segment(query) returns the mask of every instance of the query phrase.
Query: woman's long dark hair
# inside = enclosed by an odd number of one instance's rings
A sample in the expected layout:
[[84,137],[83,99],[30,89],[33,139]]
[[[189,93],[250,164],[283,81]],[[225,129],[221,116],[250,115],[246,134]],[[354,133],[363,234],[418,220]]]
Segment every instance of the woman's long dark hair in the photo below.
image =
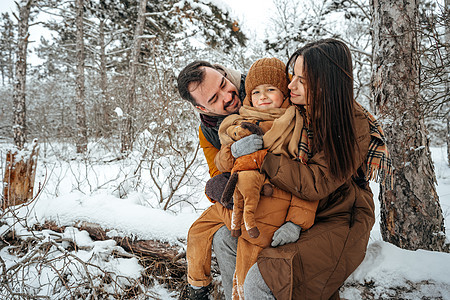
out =
[[332,174],[337,178],[348,176],[350,172],[355,170],[355,148],[356,144],[354,118],[353,73],[351,54],[349,49],[343,42],[333,39],[325,39],[316,42],[310,43],[299,49],[290,57],[286,69],[288,75],[300,55],[303,59],[303,75],[305,79],[307,93],[306,97],[308,105],[307,111],[313,133],[312,149],[313,153],[323,150]]

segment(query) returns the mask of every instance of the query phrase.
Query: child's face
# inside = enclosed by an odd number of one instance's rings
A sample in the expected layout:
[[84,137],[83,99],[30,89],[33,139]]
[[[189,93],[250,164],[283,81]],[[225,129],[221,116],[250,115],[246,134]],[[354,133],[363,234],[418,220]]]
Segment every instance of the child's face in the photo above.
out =
[[257,107],[263,109],[280,108],[283,102],[284,98],[283,93],[277,88],[272,85],[268,84],[258,85],[251,93],[251,98],[253,107]]

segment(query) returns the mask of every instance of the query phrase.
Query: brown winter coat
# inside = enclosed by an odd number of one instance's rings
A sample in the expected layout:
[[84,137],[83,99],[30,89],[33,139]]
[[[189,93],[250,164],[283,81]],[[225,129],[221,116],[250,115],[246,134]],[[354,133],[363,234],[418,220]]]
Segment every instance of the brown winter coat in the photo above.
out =
[[[258,257],[258,265],[264,279],[277,299],[329,299],[363,260],[368,242],[370,231],[374,223],[374,206],[372,193],[368,185],[364,180],[358,181],[364,174],[360,174],[355,170],[344,179],[338,180],[332,178],[325,162],[323,152],[318,152],[305,164],[294,162],[287,157],[279,156],[268,153],[261,168],[265,171],[274,185],[293,194],[302,199],[313,201],[320,200],[314,226],[302,234],[297,242],[274,248],[265,248]],[[359,171],[366,172],[365,159],[367,155],[370,139],[369,124],[361,109],[355,108],[355,122],[357,133],[357,150],[356,165],[361,166]]]
[[[298,146],[303,125],[303,119],[295,107],[261,110],[245,105],[240,110],[240,115],[233,115],[226,118],[222,123],[219,129],[219,136],[223,145],[221,151],[216,155],[215,162],[221,172],[239,171],[234,198],[235,205],[233,209],[232,232],[238,232],[241,227],[241,220],[244,219],[244,226],[252,238],[259,235],[259,223],[264,227],[266,223],[273,224],[272,215],[270,220],[262,220],[257,223],[254,216],[260,197],[259,197],[262,186],[267,183],[265,175],[260,174],[258,170],[260,165],[254,166],[254,159],[243,156],[235,160],[231,154],[230,144],[247,135],[239,126],[244,122],[258,123],[264,133],[264,147],[276,154],[284,153],[293,157],[298,157]],[[288,215],[292,218],[285,221],[293,221],[305,230],[310,228],[314,224],[315,211],[319,202],[304,201],[295,197]]]
[[[210,177],[213,177],[222,173],[220,172],[215,164],[214,159],[219,151],[219,149],[218,149],[211,144],[206,138],[203,132],[202,131],[201,127],[199,127],[199,142],[202,149],[209,168]],[[212,202],[216,202],[211,200],[210,200]]]

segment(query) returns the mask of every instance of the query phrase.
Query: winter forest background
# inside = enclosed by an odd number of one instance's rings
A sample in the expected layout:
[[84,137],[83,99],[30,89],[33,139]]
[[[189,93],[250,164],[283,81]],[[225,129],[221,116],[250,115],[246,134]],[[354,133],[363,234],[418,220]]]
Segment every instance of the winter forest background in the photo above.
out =
[[[262,57],[275,56],[285,62],[295,49],[307,42],[326,37],[340,38],[352,48],[356,100],[376,115],[383,124],[396,171],[393,191],[385,191],[372,182],[377,212],[377,223],[374,227],[365,260],[341,289],[341,296],[350,299],[450,299],[450,256],[449,252],[450,196],[449,72],[450,30],[449,1],[341,0],[273,0],[272,17],[260,19],[265,29],[246,27],[249,22],[224,0],[80,0],[68,1],[46,0],[18,0],[12,10],[0,14],[0,171],[3,181],[0,226],[0,294],[2,299],[177,299],[183,296],[186,267],[184,256],[188,227],[209,204],[202,191],[209,174],[197,137],[198,116],[177,94],[176,75],[188,62],[199,59],[222,64],[245,73],[254,61]],[[30,167],[20,182],[34,183],[34,192],[24,204],[14,205],[6,197],[11,186],[7,158],[9,151],[15,152],[15,163],[22,161]],[[219,270],[213,261],[215,299],[222,299]],[[39,40],[29,40],[29,31],[37,26],[47,33]]]

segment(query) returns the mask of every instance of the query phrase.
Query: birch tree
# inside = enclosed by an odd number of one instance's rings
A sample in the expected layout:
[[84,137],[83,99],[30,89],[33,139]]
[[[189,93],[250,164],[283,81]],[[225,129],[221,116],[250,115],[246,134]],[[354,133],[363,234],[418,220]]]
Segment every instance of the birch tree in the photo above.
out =
[[29,33],[28,33],[30,13],[33,2],[33,0],[23,0],[17,4],[19,10],[18,27],[18,34],[17,51],[15,69],[15,79],[13,95],[14,116],[13,133],[15,145],[20,149],[22,149],[26,141],[26,95],[25,91],[26,83],[27,59],[27,53]]
[[392,191],[380,190],[381,213],[381,228],[383,239],[402,248],[414,250],[423,249],[442,251],[444,249],[445,233],[442,212],[435,186],[436,180],[422,110],[420,105],[419,74],[419,63],[417,51],[417,33],[416,28],[418,12],[418,0],[405,1],[387,0],[371,0],[373,19],[373,65],[372,82],[375,108],[384,123],[387,141],[392,156],[394,167],[394,187]]
[[129,76],[127,86],[127,100],[125,110],[125,117],[123,121],[123,131],[121,141],[121,152],[126,152],[132,150],[133,134],[133,129],[132,122],[134,114],[134,107],[136,100],[136,91],[135,89],[136,85],[136,81],[137,65],[139,57],[140,49],[142,40],[141,40],[144,28],[146,6],[147,0],[139,0],[139,6],[138,17],[135,30],[133,45],[131,51],[131,55]]
[[76,149],[77,154],[86,152],[88,143],[86,123],[85,100],[85,92],[84,59],[84,37],[83,26],[84,4],[84,0],[76,0],[76,53],[77,63],[76,86],[76,120],[77,126]]

